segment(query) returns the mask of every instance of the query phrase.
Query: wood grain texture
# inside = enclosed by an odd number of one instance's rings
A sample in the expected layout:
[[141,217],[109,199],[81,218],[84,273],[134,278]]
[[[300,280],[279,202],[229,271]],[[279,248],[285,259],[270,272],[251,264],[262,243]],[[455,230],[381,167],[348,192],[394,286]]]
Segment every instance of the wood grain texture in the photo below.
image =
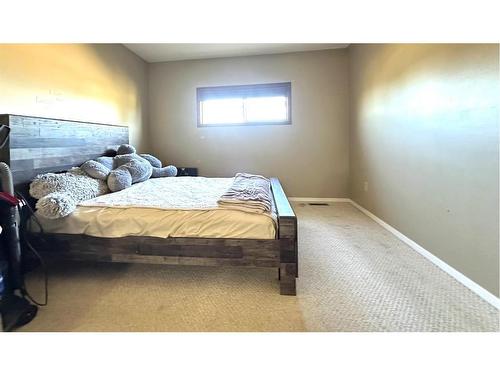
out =
[[11,168],[15,185],[20,186],[27,184],[38,174],[43,173],[64,171],[74,166],[79,166],[85,161],[102,155],[109,149],[115,148],[122,143],[128,143],[129,139],[127,127],[103,124],[24,116],[5,114],[0,116],[0,123],[9,126],[11,130],[8,151],[2,154],[3,161],[7,162]]
[[[286,295],[295,295],[295,279],[298,274],[297,239],[297,219],[278,179],[272,177],[271,186],[278,217],[277,239],[268,240],[203,238],[164,238],[135,236],[118,238],[103,238],[84,235],[37,233],[32,234],[32,240],[42,251],[46,258],[109,262],[173,264],[178,265],[234,266],[245,267],[272,267],[280,269],[280,293]],[[128,142],[128,128],[110,125],[11,115],[0,115],[0,122],[11,127],[11,136],[8,151],[2,155],[12,168],[15,183],[18,188],[26,185],[39,173],[64,171],[87,160],[104,154],[106,150]]]
[[284,295],[296,295],[296,278],[298,274],[297,231],[297,220],[291,207],[286,207],[289,203],[278,180],[273,178],[273,194],[276,205],[281,207],[286,216],[281,216],[278,211],[278,225],[277,238],[269,240],[242,239],[200,238],[165,238],[134,236],[115,238],[106,238],[72,234],[32,234],[32,241],[41,249],[43,256],[58,259],[109,262],[185,265],[256,267],[269,267],[278,268],[280,272],[280,293]]
[[95,260],[113,262],[131,262],[169,264],[202,265],[222,265],[252,267],[279,267],[280,261],[280,247],[284,245],[278,240],[228,239],[206,238],[164,238],[135,236],[116,238],[109,238],[93,237],[85,235],[61,234],[33,234],[32,240],[46,256],[62,259],[80,259],[91,260],[95,254]]
[[296,267],[296,263],[280,263],[280,294],[285,295],[296,295],[296,276],[297,272]]
[[272,177],[271,179],[271,187],[278,216],[278,237],[281,239],[290,239],[290,243],[289,246],[283,247],[281,251],[281,255],[282,261],[295,263],[295,277],[298,277],[298,244],[297,217],[284,191],[278,178]]

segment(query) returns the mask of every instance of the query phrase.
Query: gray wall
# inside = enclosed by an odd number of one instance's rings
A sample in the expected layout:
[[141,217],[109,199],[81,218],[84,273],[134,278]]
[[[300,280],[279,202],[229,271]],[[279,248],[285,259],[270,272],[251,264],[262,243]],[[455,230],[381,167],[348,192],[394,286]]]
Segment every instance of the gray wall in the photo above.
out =
[[[345,49],[334,50],[246,57],[197,60],[149,64],[150,128],[151,151],[160,157],[163,161],[177,165],[198,167],[203,176],[230,176],[242,171],[280,177],[288,196],[311,197],[348,197],[348,55]],[[197,128],[196,117],[196,87],[278,82],[292,81],[292,125],[266,126]]]
[[350,190],[351,198],[443,260],[494,294],[499,296],[499,99],[499,45],[436,45],[355,45],[350,47],[350,79],[351,117],[350,136]]

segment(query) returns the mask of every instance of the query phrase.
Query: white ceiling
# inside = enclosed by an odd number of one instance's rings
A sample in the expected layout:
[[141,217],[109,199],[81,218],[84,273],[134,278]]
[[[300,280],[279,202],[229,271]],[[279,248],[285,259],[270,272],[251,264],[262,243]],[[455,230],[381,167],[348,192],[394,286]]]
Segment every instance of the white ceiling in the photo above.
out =
[[270,43],[246,44],[231,44],[227,43],[221,44],[216,44],[168,43],[146,43],[144,44],[123,44],[129,49],[148,62],[161,62],[181,60],[200,59],[224,57],[243,56],[272,54],[292,52],[308,51],[329,49],[344,48],[349,44],[320,44],[316,43],[302,44],[295,43],[285,44]]

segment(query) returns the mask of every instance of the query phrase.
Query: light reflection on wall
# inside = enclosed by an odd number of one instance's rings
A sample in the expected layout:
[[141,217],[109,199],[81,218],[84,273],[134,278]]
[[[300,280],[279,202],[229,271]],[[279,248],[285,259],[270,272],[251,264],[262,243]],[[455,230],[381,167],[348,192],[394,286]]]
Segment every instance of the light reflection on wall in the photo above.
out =
[[131,127],[131,139],[136,144],[142,144],[141,135],[145,121],[144,98],[146,94],[145,63],[121,45],[59,44],[40,45],[4,44],[0,46],[0,113],[9,113],[123,125]]
[[[473,109],[491,109],[498,106],[498,86],[497,93],[493,92],[494,88],[491,84],[492,77],[485,74],[478,74],[475,63],[469,64],[469,71],[456,71],[455,68],[461,65],[448,50],[444,50],[437,45],[403,45],[390,45],[385,48],[379,46],[377,64],[365,64],[370,67],[362,73],[365,77],[360,80],[364,83],[361,100],[362,118],[370,118],[385,115],[401,116],[405,114],[413,119],[421,117],[443,116],[451,112],[458,112],[463,113]],[[424,68],[428,63],[430,56],[442,64],[436,66],[434,71],[429,71]],[[468,65],[464,60],[461,64]]]
[[400,231],[423,247],[496,295],[499,295],[499,232],[499,117],[500,89],[498,44],[395,44],[350,46],[350,91],[351,95],[350,160],[350,176],[351,198]]

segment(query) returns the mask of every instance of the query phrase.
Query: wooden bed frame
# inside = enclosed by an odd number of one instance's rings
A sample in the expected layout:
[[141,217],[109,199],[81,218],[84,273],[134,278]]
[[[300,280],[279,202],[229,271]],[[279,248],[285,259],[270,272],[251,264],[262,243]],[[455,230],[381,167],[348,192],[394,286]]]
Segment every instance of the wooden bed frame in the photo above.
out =
[[[46,258],[111,262],[222,266],[265,267],[278,268],[280,295],[295,295],[298,272],[297,227],[296,216],[277,178],[271,178],[271,186],[277,212],[278,220],[276,239],[175,238],[163,238],[140,236],[133,236],[118,238],[106,238],[68,234],[32,234],[32,240]],[[105,154],[106,150],[128,142],[128,128],[111,125],[12,115],[0,115],[0,124],[8,125],[11,129],[10,143],[0,154],[0,160],[7,162],[13,171],[14,182],[18,191],[26,192],[30,181],[39,173],[64,171],[89,159]]]

